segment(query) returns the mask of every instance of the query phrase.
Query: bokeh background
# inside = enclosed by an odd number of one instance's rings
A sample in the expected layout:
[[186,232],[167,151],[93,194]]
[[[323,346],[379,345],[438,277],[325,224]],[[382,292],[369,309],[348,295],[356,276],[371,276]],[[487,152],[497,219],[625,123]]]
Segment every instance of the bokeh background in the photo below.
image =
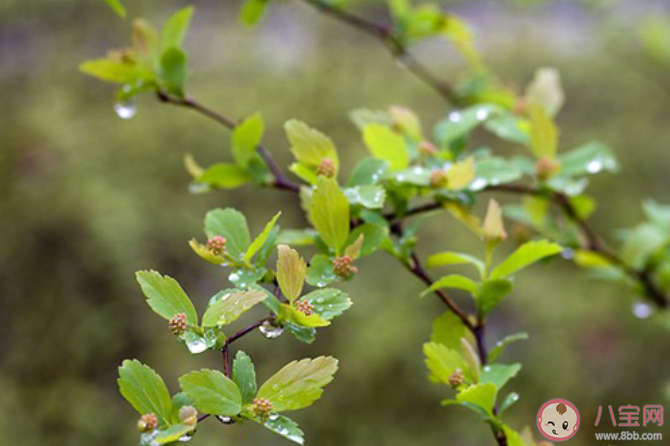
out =
[[[222,272],[193,255],[186,240],[201,235],[204,212],[216,206],[235,206],[247,215],[255,232],[281,208],[283,227],[300,227],[304,222],[294,197],[277,191],[242,189],[205,195],[189,195],[182,159],[189,152],[205,165],[230,157],[228,132],[190,112],[160,104],[151,97],[140,98],[136,117],[121,121],[113,111],[113,89],[77,72],[77,63],[128,43],[130,23],[117,18],[101,0],[3,0],[0,4],[0,428],[0,445],[43,446],[136,445],[135,413],[116,391],[116,368],[124,358],[135,357],[153,366],[176,392],[176,377],[196,367],[220,367],[218,354],[193,357],[172,339],[163,322],[147,308],[132,275],[138,269],[155,268],[178,279],[201,309],[225,280]],[[648,197],[668,203],[670,153],[670,11],[667,2],[640,0],[602,1],[471,1],[443,3],[471,23],[488,65],[512,86],[525,87],[538,66],[553,66],[561,70],[568,102],[559,116],[564,150],[595,138],[611,144],[625,169],[620,174],[594,178],[590,191],[601,203],[592,225],[616,244],[617,228],[632,226],[642,218],[641,200]],[[295,1],[280,2],[256,30],[237,24],[238,1],[200,1],[186,46],[192,56],[189,89],[195,97],[235,118],[260,110],[268,122],[267,144],[281,163],[290,159],[281,124],[296,116],[333,136],[347,167],[366,152],[346,113],[358,107],[384,108],[393,103],[414,108],[429,127],[449,111],[443,102],[390,58],[377,43]],[[314,408],[295,415],[312,445],[457,445],[492,444],[491,433],[464,410],[439,407],[449,390],[428,383],[420,346],[429,338],[432,319],[443,310],[438,301],[417,298],[421,285],[381,252],[360,262],[359,279],[344,286],[355,300],[355,307],[308,347],[286,335],[269,342],[256,332],[237,344],[255,358],[260,378],[266,378],[287,361],[311,355],[332,354],[341,359],[341,371]],[[532,338],[509,349],[504,360],[524,362],[524,369],[508,388],[522,393],[522,400],[506,414],[511,426],[533,425],[536,411],[547,399],[561,397],[573,401],[582,412],[582,430],[570,444],[591,445],[598,406],[670,404],[670,334],[661,315],[640,321],[631,314],[632,295],[612,285],[596,281],[560,260],[520,275],[517,290],[492,317],[489,339],[519,331],[528,331]],[[255,425],[225,427],[211,419],[198,430],[197,444],[283,445],[286,441]],[[425,225],[418,251],[425,255],[440,249],[479,250],[478,241],[445,214]],[[460,75],[457,56],[443,43],[428,43],[416,48],[417,54],[445,78]],[[160,23],[186,1],[134,0],[128,3],[129,14]],[[360,4],[359,12],[384,20],[384,12],[377,1]],[[637,431],[670,433],[666,426]],[[612,431],[605,417],[597,431]]]

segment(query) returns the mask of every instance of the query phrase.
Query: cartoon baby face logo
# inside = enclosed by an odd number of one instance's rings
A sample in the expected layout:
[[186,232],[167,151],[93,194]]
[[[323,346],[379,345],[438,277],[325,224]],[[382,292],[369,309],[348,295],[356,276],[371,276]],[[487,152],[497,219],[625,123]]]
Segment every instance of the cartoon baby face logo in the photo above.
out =
[[567,440],[573,437],[579,428],[580,418],[577,408],[569,401],[562,399],[552,399],[544,404],[538,412],[537,419],[537,426],[541,434],[546,438],[552,441],[558,442]]

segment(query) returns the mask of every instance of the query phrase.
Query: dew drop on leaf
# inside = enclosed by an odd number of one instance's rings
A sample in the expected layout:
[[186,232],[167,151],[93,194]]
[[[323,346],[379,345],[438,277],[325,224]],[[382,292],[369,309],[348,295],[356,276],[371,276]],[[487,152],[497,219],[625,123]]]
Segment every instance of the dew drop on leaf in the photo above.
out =
[[589,173],[594,174],[599,172],[603,167],[602,163],[601,162],[597,160],[593,160],[587,164],[586,169]]
[[120,118],[125,119],[130,119],[135,116],[137,112],[137,108],[134,100],[130,99],[132,100],[122,101],[124,102],[118,102],[114,104],[114,110]]
[[235,422],[235,421],[232,417],[217,415],[215,416],[217,420],[224,424],[234,424]]
[[654,312],[654,310],[650,304],[642,300],[638,300],[633,303],[632,307],[632,311],[634,316],[640,319],[645,319],[651,316]]
[[274,339],[279,337],[284,331],[282,327],[278,327],[274,325],[269,321],[265,321],[259,328],[259,331],[268,339]]
[[461,114],[457,112],[453,112],[449,114],[448,119],[453,122],[459,122],[461,119]]

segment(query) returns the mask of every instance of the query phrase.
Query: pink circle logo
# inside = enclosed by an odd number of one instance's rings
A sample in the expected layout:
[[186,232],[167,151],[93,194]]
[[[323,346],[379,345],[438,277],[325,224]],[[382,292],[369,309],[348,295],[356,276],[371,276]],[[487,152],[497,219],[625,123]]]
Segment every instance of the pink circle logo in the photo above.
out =
[[537,416],[537,425],[538,429],[543,436],[549,440],[557,442],[568,440],[574,436],[579,428],[580,420],[580,415],[575,405],[564,399],[552,399],[543,404],[539,410]]

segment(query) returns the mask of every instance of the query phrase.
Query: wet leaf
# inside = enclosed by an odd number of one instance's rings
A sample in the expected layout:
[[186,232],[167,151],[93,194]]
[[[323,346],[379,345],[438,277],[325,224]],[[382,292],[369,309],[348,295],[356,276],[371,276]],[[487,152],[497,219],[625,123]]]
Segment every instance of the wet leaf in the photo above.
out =
[[241,409],[242,399],[240,391],[234,382],[218,371],[203,369],[203,370],[191,372],[179,378],[179,383],[186,394],[195,401],[197,409],[202,412],[214,415],[230,416],[234,416],[240,413]]
[[162,276],[159,272],[153,271],[137,271],[136,278],[143,292],[147,299],[147,303],[151,307],[153,311],[166,320],[170,320],[177,314],[185,313],[187,323],[194,325],[198,325],[198,318],[196,310],[191,301],[176,280],[168,276]]

